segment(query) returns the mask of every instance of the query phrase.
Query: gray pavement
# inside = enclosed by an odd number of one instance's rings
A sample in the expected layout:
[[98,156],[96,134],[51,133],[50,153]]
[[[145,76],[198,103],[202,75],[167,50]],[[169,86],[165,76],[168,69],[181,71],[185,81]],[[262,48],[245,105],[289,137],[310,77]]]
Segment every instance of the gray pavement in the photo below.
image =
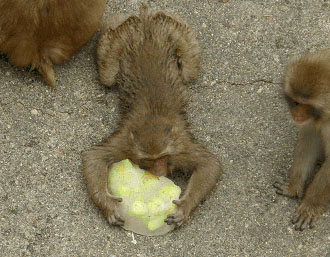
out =
[[[71,61],[55,67],[57,78],[57,89],[53,91],[43,83],[41,76],[10,65],[4,58],[0,59],[0,256],[230,256],[330,256],[330,213],[329,209],[318,222],[315,229],[297,233],[290,222],[299,201],[276,196],[272,183],[287,176],[298,131],[290,120],[287,107],[281,94],[281,80],[285,67],[292,56],[330,47],[330,1],[320,0],[302,0],[298,1],[278,0],[230,1],[206,0],[153,0],[147,1],[150,6],[184,17],[198,34],[202,50],[202,62],[198,78],[190,86],[189,117],[193,134],[222,160],[225,173],[221,182],[212,195],[192,213],[190,220],[181,228],[162,237],[147,237],[131,234],[118,227],[110,227],[100,212],[87,196],[85,183],[81,171],[81,153],[86,149],[114,131],[119,117],[117,91],[105,89],[98,81],[95,53],[96,36],[75,55]],[[106,14],[118,12],[130,13],[136,11],[140,1],[134,0],[108,0]]]

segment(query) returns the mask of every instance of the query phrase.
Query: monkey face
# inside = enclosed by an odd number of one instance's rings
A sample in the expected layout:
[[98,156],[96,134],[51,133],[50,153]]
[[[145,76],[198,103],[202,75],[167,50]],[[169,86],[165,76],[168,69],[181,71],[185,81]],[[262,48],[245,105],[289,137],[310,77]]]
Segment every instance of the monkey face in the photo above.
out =
[[291,112],[292,118],[297,124],[301,124],[307,121],[311,118],[310,113],[310,109],[309,105],[302,104],[298,104],[297,102],[297,105],[291,109]]
[[166,156],[164,156],[157,159],[142,159],[138,161],[138,163],[139,167],[148,171],[154,175],[159,176],[166,176],[168,171],[168,157]]
[[166,176],[169,170],[168,166],[169,166],[171,156],[175,155],[178,149],[178,142],[175,130],[169,120],[162,117],[156,116],[149,119],[145,122],[135,125],[134,129],[130,130],[128,138],[131,146],[131,150],[130,158],[133,163],[137,164],[140,168],[144,169],[157,176]]
[[321,116],[321,111],[309,104],[306,104],[296,99],[294,99],[286,95],[286,100],[290,108],[291,115],[293,120],[294,120],[297,125],[302,125],[307,123],[307,122],[312,120],[315,121],[319,120]]
[[131,135],[131,142],[133,142],[131,150],[131,160],[141,168],[148,171],[154,175],[159,176],[166,176],[168,172],[168,165],[171,153],[173,153],[173,146],[171,138],[168,135],[164,136],[159,129],[158,133],[154,132],[153,134],[144,133],[141,138],[138,133]]
[[304,124],[309,121],[316,122],[329,115],[328,114],[329,82],[330,78],[329,54],[325,52],[307,55],[290,63],[287,69],[284,79],[283,87],[287,102],[288,102],[293,120],[299,125]]

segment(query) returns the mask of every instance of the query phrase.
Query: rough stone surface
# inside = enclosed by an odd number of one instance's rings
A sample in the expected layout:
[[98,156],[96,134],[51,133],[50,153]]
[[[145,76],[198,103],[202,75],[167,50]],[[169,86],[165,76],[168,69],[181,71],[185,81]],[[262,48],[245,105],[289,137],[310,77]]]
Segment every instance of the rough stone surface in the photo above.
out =
[[[326,0],[302,0],[298,1],[278,0],[230,1],[208,0],[148,0],[148,5],[176,14],[186,19],[198,34],[202,50],[202,61],[198,78],[190,86],[190,98],[188,110],[192,133],[222,160],[225,173],[221,182],[212,195],[192,213],[190,220],[181,228],[161,237],[133,236],[119,227],[110,227],[100,212],[88,198],[84,179],[81,170],[81,153],[86,149],[114,131],[119,117],[116,90],[105,89],[98,80],[95,51],[98,34],[68,62],[56,66],[57,88],[53,90],[46,86],[38,73],[14,67],[2,55],[0,61],[0,256],[149,256],[328,256],[330,252],[330,217],[329,209],[318,222],[315,229],[302,232],[295,232],[290,221],[298,204],[297,200],[284,198],[276,195],[272,183],[287,176],[298,131],[290,120],[287,107],[281,94],[281,81],[284,69],[291,57],[330,46],[330,2]],[[136,11],[141,0],[108,0],[106,14],[118,12],[130,13]]]

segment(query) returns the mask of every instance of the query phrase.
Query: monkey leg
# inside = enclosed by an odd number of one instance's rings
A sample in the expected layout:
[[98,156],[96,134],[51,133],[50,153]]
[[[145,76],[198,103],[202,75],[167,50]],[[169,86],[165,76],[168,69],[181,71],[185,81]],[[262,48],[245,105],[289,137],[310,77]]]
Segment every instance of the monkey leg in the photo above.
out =
[[180,72],[182,78],[184,83],[188,83],[197,77],[200,60],[200,50],[199,43],[197,39],[195,34],[191,31],[187,25],[180,24],[182,25],[178,29],[178,34],[173,34],[178,36],[177,40],[177,44],[176,53],[178,60],[178,65]]
[[177,205],[177,212],[168,216],[165,220],[168,225],[174,224],[177,226],[181,226],[188,218],[190,213],[206,196],[216,185],[222,173],[222,169],[219,162],[214,155],[209,152],[202,146],[198,144],[192,144],[187,148],[191,150],[179,155],[173,160],[176,167],[183,170],[192,170],[193,172],[189,180],[187,188],[180,200],[172,202]]
[[[132,16],[125,20],[124,16],[119,14],[115,17],[110,17],[108,21],[108,25],[102,33],[99,40],[97,48],[98,66],[99,75],[101,83],[105,85],[110,87],[116,83],[116,77],[119,72],[120,68],[119,61],[122,54],[123,50],[128,43],[129,45],[129,40],[136,36],[139,34],[136,30],[136,24],[140,23],[140,20],[136,16]],[[117,22],[115,20],[117,16]]]
[[275,193],[282,195],[290,197],[302,197],[305,184],[306,181],[314,170],[316,164],[322,155],[322,147],[320,135],[316,131],[314,126],[304,126],[299,132],[298,140],[296,146],[293,160],[293,164],[290,170],[289,179],[289,183],[285,183],[277,182],[273,185],[277,189]]
[[84,153],[83,160],[83,172],[86,179],[87,186],[87,190],[91,198],[95,203],[99,207],[110,224],[115,225],[123,225],[124,221],[119,215],[117,205],[123,199],[115,197],[108,191],[108,179],[109,167],[114,163],[120,161],[123,157],[118,147],[115,146],[119,139],[119,134],[115,134],[115,135],[109,138],[102,143],[94,146],[88,151]]
[[175,53],[177,58],[177,62],[181,78],[184,83],[187,83],[196,78],[198,73],[198,69],[200,61],[200,49],[199,42],[195,34],[186,23],[180,17],[169,15],[167,15],[162,12],[156,12],[148,8],[145,4],[141,4],[139,17],[142,19],[147,19],[152,20],[153,26],[157,27],[162,30],[162,34],[166,36],[165,40],[171,40],[174,45],[175,43]]
[[293,220],[296,230],[303,230],[308,227],[312,228],[315,221],[323,212],[330,200],[330,160],[327,160],[322,166],[318,173],[315,176],[312,182],[307,189],[304,197],[297,211],[297,213]]

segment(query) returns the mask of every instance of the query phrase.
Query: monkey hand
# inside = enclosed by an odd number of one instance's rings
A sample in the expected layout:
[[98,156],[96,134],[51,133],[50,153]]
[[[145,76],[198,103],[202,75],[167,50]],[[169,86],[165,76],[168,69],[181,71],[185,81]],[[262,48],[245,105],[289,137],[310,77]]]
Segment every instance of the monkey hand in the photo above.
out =
[[169,214],[165,220],[165,221],[168,225],[172,225],[173,223],[176,227],[180,227],[189,217],[190,212],[187,207],[186,201],[182,200],[173,200],[173,202],[176,206],[177,204],[177,210],[175,214]]
[[108,192],[107,193],[103,202],[102,200],[103,205],[101,208],[103,211],[104,215],[108,221],[110,225],[117,225],[121,226],[124,224],[124,220],[120,217],[120,215],[118,211],[118,203],[122,202],[122,198],[116,197],[115,197]]
[[305,229],[309,227],[309,228],[313,228],[314,226],[315,221],[316,221],[323,211],[323,209],[319,207],[312,206],[308,204],[303,201],[300,205],[293,219],[292,218],[292,223],[295,224],[295,230],[303,231]]
[[292,198],[299,197],[299,199],[302,195],[302,190],[299,190],[295,187],[297,186],[290,185],[289,183],[279,182],[278,181],[273,184],[273,185],[276,189],[276,193],[280,195],[286,196]]

